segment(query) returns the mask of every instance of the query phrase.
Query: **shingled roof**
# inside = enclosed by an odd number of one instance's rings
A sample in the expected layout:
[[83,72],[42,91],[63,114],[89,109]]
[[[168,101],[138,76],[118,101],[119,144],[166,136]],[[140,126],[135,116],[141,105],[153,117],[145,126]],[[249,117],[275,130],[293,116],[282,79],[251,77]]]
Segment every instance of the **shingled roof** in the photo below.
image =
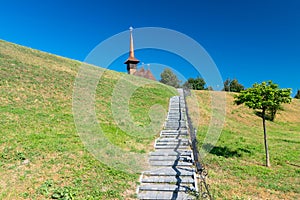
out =
[[141,67],[140,69],[136,71],[133,75],[145,78],[156,81],[155,77],[154,76],[150,70],[150,69],[145,70],[144,67]]

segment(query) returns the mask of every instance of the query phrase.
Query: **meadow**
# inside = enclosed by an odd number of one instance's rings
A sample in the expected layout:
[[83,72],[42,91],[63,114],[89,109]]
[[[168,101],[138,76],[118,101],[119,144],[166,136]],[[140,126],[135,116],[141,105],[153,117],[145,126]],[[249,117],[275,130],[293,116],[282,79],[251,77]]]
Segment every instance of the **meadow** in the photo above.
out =
[[[226,93],[226,117],[222,132],[214,148],[203,158],[203,162],[208,170],[210,189],[215,199],[299,199],[300,197],[300,126],[300,100],[294,98],[291,104],[284,104],[283,109],[279,111],[274,122],[267,121],[267,129],[271,164],[270,168],[265,167],[265,156],[263,140],[263,136],[262,119],[256,115],[254,111],[242,105],[238,106],[233,104],[235,93]],[[211,104],[212,96],[224,95],[221,92],[193,91],[193,95],[187,99],[195,127],[198,127],[197,134],[199,149],[207,149],[208,144],[204,144],[204,139],[207,133],[212,114],[212,108]],[[195,110],[199,109],[199,116]]]
[[[89,151],[83,143],[77,131],[72,110],[72,98],[75,80],[79,69],[83,63],[10,43],[0,40],[0,178],[0,199],[129,199],[135,197],[135,191],[139,176],[139,172],[131,173],[119,168],[115,168],[102,162]],[[128,104],[131,117],[135,124],[141,127],[147,127],[151,121],[148,112],[153,105],[160,105],[161,115],[165,116],[168,105],[169,98],[177,93],[175,89],[161,84],[125,74],[102,69],[94,66],[89,66],[94,70],[104,72],[96,88],[95,105],[96,115],[100,126],[109,142],[127,152],[146,153],[152,149],[152,143],[155,137],[159,132],[150,134],[148,138],[139,138],[129,134],[122,130],[115,121],[112,112],[111,103],[114,89],[119,79],[125,80],[127,86],[136,88],[131,96],[129,102],[123,102]]]

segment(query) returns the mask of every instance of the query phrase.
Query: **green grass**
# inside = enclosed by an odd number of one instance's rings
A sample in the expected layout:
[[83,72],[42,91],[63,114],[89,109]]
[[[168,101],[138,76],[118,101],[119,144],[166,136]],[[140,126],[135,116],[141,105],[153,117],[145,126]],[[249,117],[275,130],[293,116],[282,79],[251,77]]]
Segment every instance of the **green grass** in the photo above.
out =
[[[0,199],[48,199],[52,198],[65,199],[71,198],[80,199],[129,199],[135,197],[135,189],[139,174],[126,172],[113,168],[98,160],[86,149],[77,133],[72,112],[72,97],[75,78],[78,70],[82,63],[6,42],[0,40],[0,178]],[[158,104],[167,110],[169,97],[176,94],[176,90],[155,82],[111,71],[105,71],[96,89],[96,116],[102,129],[111,143],[126,151],[144,153],[150,150],[155,133],[151,133],[151,138],[141,138],[135,137],[120,129],[112,114],[112,93],[119,79],[124,79],[128,87],[137,87],[130,99],[129,108],[133,121],[141,127],[147,127],[150,123],[148,112],[151,106]],[[161,115],[166,114],[162,110]]]
[[[244,106],[237,106],[233,105],[233,94],[228,92],[227,96],[226,117],[225,124],[220,137],[216,145],[204,159],[205,164],[210,176],[209,181],[211,185],[211,191],[216,199],[300,199],[300,151],[299,153],[300,145],[300,101],[294,99],[292,103],[284,106],[284,110],[279,112],[274,122],[267,122],[267,127],[271,167],[268,168],[264,166],[265,160],[263,137],[262,122],[260,118],[254,114],[254,111],[249,109]],[[210,119],[210,102],[209,93],[204,91],[194,91],[199,103],[200,113],[204,113],[200,121],[197,135],[199,142],[199,148],[202,148],[204,138],[207,132]],[[190,97],[189,104],[193,101]],[[194,121],[194,124],[198,123]]]

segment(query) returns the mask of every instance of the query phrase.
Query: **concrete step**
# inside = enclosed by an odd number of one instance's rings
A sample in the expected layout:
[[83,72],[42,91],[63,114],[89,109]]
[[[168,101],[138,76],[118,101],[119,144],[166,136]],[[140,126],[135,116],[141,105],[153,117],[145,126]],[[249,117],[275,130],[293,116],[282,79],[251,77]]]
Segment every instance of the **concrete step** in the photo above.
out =
[[155,148],[158,150],[163,149],[167,149],[176,151],[178,149],[182,149],[180,150],[184,149],[188,149],[190,147],[188,146],[183,146],[185,145],[180,146],[182,145],[178,146],[174,145],[175,146],[165,145],[166,146],[162,145],[155,145]]
[[173,162],[177,160],[178,161],[193,162],[192,158],[190,157],[192,156],[183,156],[177,155],[179,156],[151,156],[149,159],[149,161],[173,161]]
[[173,176],[143,176],[143,177],[141,181],[143,183],[169,183],[177,185],[180,184],[194,184],[195,182],[192,176],[182,176],[177,177]]
[[177,141],[171,141],[173,140],[168,141],[161,141],[159,140],[154,143],[157,145],[183,145],[188,146],[190,144],[188,140],[184,141],[179,141],[181,140]]
[[173,132],[177,133],[179,132],[183,133],[183,132],[187,133],[187,130],[178,130],[180,131],[176,130],[169,130],[165,129],[167,130],[162,130],[161,133],[163,132],[164,133],[175,133]]
[[176,167],[176,169],[175,169],[171,167],[165,167],[163,168],[157,168],[152,170],[146,171],[142,174],[149,176],[193,176],[195,171],[195,169],[194,168],[186,167]]
[[169,140],[171,141],[156,141],[155,144],[160,145],[189,145],[189,141],[173,141]]
[[167,134],[165,133],[161,135],[160,138],[177,139],[188,138],[188,135],[186,134]]
[[187,131],[183,130],[183,131],[172,130],[175,132],[171,132],[169,129],[167,133],[167,131],[161,131],[161,136],[164,135],[188,135]]
[[177,151],[167,150],[158,150],[154,152],[152,152],[148,155],[153,156],[177,156],[179,154],[182,156],[191,156],[192,154],[192,150],[181,150]]
[[189,139],[185,138],[181,138],[177,139],[173,138],[175,139],[165,138],[160,138],[155,141],[157,142],[175,142],[173,141],[177,142],[181,141],[182,142],[189,142]]
[[180,161],[176,162],[178,161],[150,161],[150,165],[153,166],[175,166],[173,167],[180,166],[186,166],[188,167],[193,165],[193,163],[192,162]]
[[191,194],[183,192],[176,192],[158,191],[143,191],[139,194],[138,195],[138,199],[145,200],[173,200],[177,199],[184,200],[191,200],[196,199],[194,195],[193,197]]
[[188,192],[195,191],[195,189],[193,185],[179,185],[181,186],[170,184],[146,184],[139,186],[139,191],[161,191],[178,192]]
[[183,192],[175,192],[157,191],[142,191],[139,195],[138,193],[138,198],[142,200],[173,200],[177,199],[184,200],[191,200],[196,199],[194,195],[193,197],[191,194]]

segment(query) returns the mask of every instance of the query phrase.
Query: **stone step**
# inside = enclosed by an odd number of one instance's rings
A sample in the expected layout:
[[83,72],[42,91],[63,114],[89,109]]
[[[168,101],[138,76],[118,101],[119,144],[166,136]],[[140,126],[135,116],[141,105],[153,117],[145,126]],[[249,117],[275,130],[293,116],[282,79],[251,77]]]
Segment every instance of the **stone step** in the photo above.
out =
[[156,141],[155,144],[158,145],[184,145],[188,146],[190,144],[188,140],[184,141],[173,141],[169,140],[171,141]]
[[191,200],[196,199],[196,197],[191,195],[191,194],[183,192],[176,192],[158,191],[143,191],[139,194],[138,195],[138,199],[145,200],[173,200],[177,199],[184,200]]
[[[161,133],[161,138],[165,138],[163,137],[166,136],[178,137],[179,138],[174,138],[172,139],[177,139],[188,138],[188,134],[186,133],[182,133],[178,132],[180,133]],[[169,139],[171,139],[170,137]]]
[[165,122],[165,128],[170,127],[171,128],[175,128],[180,126],[181,127],[186,127],[186,123],[180,123],[176,122],[176,123],[171,122],[167,122],[166,124]]
[[146,184],[139,186],[139,191],[162,191],[179,192],[187,192],[196,191],[194,187],[195,186],[189,185],[183,185],[177,186],[179,185],[165,184]]
[[187,137],[187,135],[162,135],[161,138],[168,138],[172,139],[181,138],[184,136]]
[[175,161],[149,161],[151,166],[175,166],[173,167],[180,166],[188,166],[188,167],[193,165],[193,163],[192,162],[178,161],[179,162]]
[[[167,141],[163,141],[157,140],[155,143],[155,144],[160,145],[169,145],[167,144],[172,145],[189,145],[189,141],[188,140],[182,141],[183,140],[174,141],[176,140],[172,141],[172,140]],[[170,139],[176,139],[176,138],[167,138]],[[177,138],[177,140],[178,139],[180,138]]]
[[164,149],[172,150],[176,151],[178,149],[182,149],[180,150],[184,149],[188,149],[189,147],[190,146],[182,145],[178,146],[174,145],[173,146],[169,145],[155,145],[155,147],[157,150]]
[[193,176],[195,171],[195,169],[194,168],[186,167],[178,167],[175,169],[171,167],[165,167],[163,168],[157,168],[152,170],[146,171],[142,174],[149,176],[183,176]]
[[184,132],[182,133],[178,132],[180,133],[161,133],[161,136],[187,136],[188,134]]
[[[178,134],[182,132],[183,132],[185,131],[175,130],[163,130],[159,133],[164,134]],[[187,134],[187,131],[186,132]]]
[[190,142],[188,138],[160,138],[156,140],[155,143],[159,143],[163,144],[167,143],[172,144],[190,144]]
[[189,156],[183,156],[177,155],[179,156],[151,156],[149,159],[149,161],[173,161],[173,162],[177,160],[178,161],[180,161],[193,162],[192,158]]
[[185,142],[189,142],[189,139],[186,138],[178,139],[162,138],[160,138],[155,141],[160,142],[170,142],[168,141],[174,142],[172,141],[179,142],[180,141]]
[[169,142],[156,142],[154,146],[160,148],[158,147],[163,147],[167,146],[176,148],[177,147],[184,147],[188,148],[190,146],[189,142],[181,142],[183,143],[179,142],[177,143]]
[[177,132],[185,133],[183,132],[187,133],[187,130],[178,130],[180,131],[176,130],[162,130],[161,133],[179,133]]
[[169,183],[177,185],[180,184],[194,184],[195,182],[192,176],[184,176],[180,177],[170,176],[152,176],[146,177],[144,175],[141,181],[143,183]]
[[166,124],[170,124],[177,125],[179,124],[179,120],[168,120],[167,119]]
[[179,154],[182,156],[190,156],[192,155],[192,151],[190,150],[181,150],[177,151],[163,150],[157,150],[159,151],[152,152],[151,151],[150,156],[177,156]]
[[178,115],[184,116],[182,115],[186,113],[181,109],[175,109],[177,110],[174,109],[170,111],[167,113],[167,116],[173,115],[176,116],[180,116]]
[[184,200],[191,200],[196,199],[194,195],[193,197],[191,194],[183,192],[176,192],[158,191],[142,191],[142,192],[138,194],[138,199],[145,200],[173,200],[177,199]]
[[165,126],[166,129],[177,130],[179,130],[180,126]]

